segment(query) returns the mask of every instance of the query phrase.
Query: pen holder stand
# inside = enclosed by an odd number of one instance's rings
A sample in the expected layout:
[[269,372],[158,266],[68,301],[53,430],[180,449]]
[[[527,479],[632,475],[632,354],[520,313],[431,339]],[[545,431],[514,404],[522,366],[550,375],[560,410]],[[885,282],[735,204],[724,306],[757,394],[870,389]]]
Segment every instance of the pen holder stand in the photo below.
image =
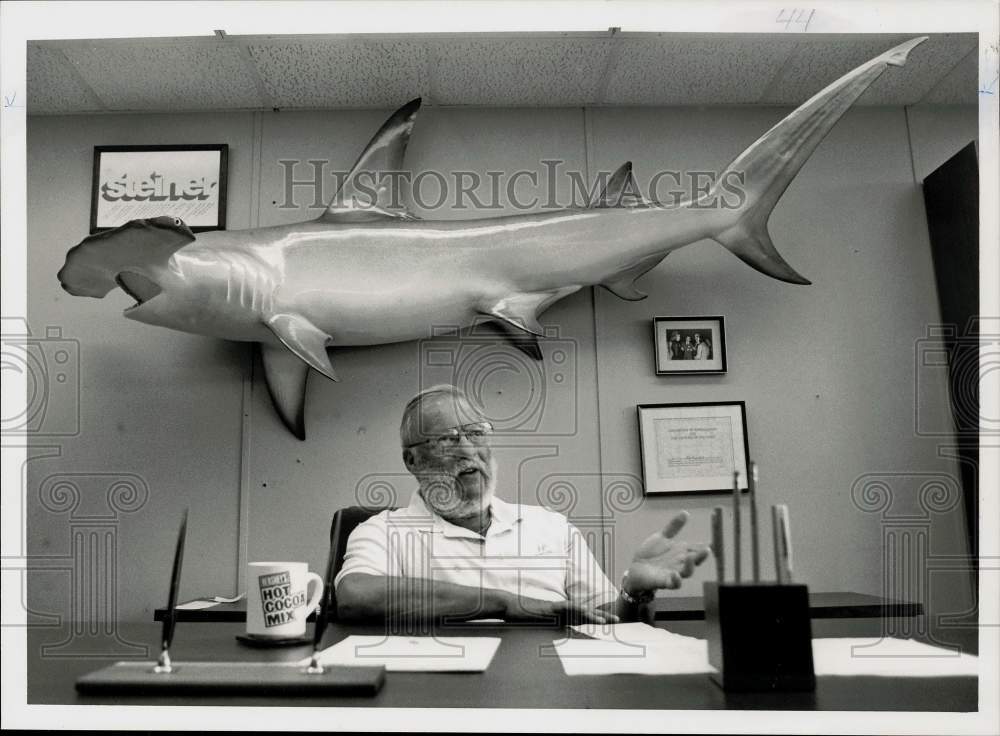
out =
[[707,582],[703,585],[709,662],[718,671],[709,676],[725,690],[731,692],[812,691],[816,688],[811,643],[811,628],[807,585],[800,584],[732,584]]

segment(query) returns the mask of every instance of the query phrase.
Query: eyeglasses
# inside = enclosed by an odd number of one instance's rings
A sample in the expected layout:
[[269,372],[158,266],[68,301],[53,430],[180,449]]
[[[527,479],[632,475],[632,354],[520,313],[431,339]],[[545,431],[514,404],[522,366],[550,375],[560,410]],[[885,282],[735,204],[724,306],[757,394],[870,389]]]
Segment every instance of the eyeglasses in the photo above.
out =
[[494,431],[493,425],[489,422],[478,422],[450,428],[440,435],[405,445],[406,448],[432,443],[443,446],[450,446],[459,445],[463,436],[474,444],[484,444],[486,440]]

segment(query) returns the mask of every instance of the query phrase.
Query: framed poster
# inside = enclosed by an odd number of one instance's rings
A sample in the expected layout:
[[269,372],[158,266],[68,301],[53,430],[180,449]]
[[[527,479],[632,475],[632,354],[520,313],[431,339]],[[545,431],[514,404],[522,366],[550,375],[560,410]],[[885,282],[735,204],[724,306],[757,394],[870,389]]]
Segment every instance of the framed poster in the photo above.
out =
[[727,372],[724,319],[721,315],[700,317],[655,317],[653,321],[654,332],[656,373],[660,375],[679,374],[721,374]]
[[114,228],[131,220],[168,215],[180,218],[194,232],[225,229],[226,213],[228,144],[205,144],[201,145],[100,146],[94,148],[93,180],[90,233]]
[[739,472],[739,488],[746,491],[749,450],[744,401],[724,402],[637,405],[644,494],[692,493],[703,492],[731,492],[733,488],[733,472]]

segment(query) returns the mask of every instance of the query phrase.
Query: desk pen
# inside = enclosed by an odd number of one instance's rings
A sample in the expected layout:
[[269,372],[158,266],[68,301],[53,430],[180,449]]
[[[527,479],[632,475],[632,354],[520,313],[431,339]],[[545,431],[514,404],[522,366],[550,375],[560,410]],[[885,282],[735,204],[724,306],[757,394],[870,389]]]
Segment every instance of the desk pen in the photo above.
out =
[[733,506],[734,528],[734,582],[738,584],[741,582],[741,577],[742,573],[741,568],[741,512],[740,503],[739,472],[734,470],[733,477]]
[[788,506],[782,503],[779,507],[779,513],[781,524],[780,532],[782,543],[783,576],[786,584],[791,584],[793,581],[793,568],[792,545],[790,529],[790,516]]
[[324,579],[324,588],[320,608],[316,615],[313,640],[313,652],[308,666],[305,670],[307,674],[323,674],[325,670],[319,661],[320,648],[330,615],[330,609],[333,599],[333,582],[335,565],[341,530],[340,530],[339,518],[331,544]]
[[758,479],[758,467],[755,462],[751,462],[748,483],[750,507],[750,527],[752,551],[752,574],[754,583],[760,583],[759,536],[756,490],[756,486]]
[[792,583],[791,574],[791,555],[787,506],[783,504],[772,505],[772,519],[776,577],[778,584],[788,584]]
[[725,559],[723,529],[723,516],[724,510],[722,506],[717,506],[712,509],[711,522],[712,552],[715,559],[717,580],[720,585],[725,582]]
[[174,632],[177,618],[176,607],[183,559],[188,511],[185,507],[182,518],[175,549],[168,600],[168,604],[163,623],[161,651],[157,664],[153,671],[158,674],[167,674],[173,671],[169,654],[169,650]]

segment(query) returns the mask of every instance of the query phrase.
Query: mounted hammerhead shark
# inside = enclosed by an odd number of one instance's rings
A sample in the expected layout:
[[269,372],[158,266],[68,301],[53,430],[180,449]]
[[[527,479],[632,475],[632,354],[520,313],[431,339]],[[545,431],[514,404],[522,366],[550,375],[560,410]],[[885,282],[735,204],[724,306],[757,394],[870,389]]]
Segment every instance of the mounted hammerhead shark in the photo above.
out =
[[[202,232],[196,237],[181,220],[167,216],[137,220],[87,238],[69,251],[58,277],[64,289],[74,295],[103,298],[117,284],[137,302],[123,313],[132,320],[215,337],[260,343],[268,390],[284,424],[303,440],[305,388],[310,367],[337,381],[326,346],[361,346],[425,338],[434,324],[470,325],[485,317],[495,322],[521,350],[540,360],[538,315],[556,301],[589,285],[601,285],[626,301],[645,298],[633,283],[676,249],[706,238],[713,238],[757,271],[793,284],[810,284],[780,257],[769,236],[766,224],[773,207],[814,149],[857,98],[891,65],[899,67],[924,36],[901,44],[841,77],[784,118],[734,160],[706,195],[667,206],[651,203],[636,193],[629,163],[613,174],[603,192],[586,207],[463,221],[424,220],[389,205],[399,200],[379,172],[399,171],[421,100],[410,101],[391,116],[370,141],[327,210],[315,221],[245,230]],[[719,207],[720,184],[734,174],[740,177],[746,197],[738,208]]]

